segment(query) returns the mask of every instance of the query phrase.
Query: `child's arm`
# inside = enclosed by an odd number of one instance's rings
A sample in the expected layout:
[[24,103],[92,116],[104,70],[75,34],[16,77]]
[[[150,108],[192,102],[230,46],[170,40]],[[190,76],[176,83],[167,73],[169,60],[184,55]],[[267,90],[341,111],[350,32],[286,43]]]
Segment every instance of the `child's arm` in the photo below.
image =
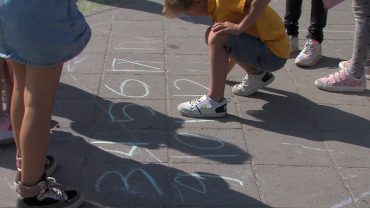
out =
[[266,6],[269,4],[270,0],[252,0],[251,4],[248,6],[246,5],[244,9],[245,16],[239,24],[235,24],[230,22],[219,22],[215,23],[212,27],[212,30],[216,35],[221,33],[225,33],[229,34],[238,35],[240,34],[252,25],[263,12]]

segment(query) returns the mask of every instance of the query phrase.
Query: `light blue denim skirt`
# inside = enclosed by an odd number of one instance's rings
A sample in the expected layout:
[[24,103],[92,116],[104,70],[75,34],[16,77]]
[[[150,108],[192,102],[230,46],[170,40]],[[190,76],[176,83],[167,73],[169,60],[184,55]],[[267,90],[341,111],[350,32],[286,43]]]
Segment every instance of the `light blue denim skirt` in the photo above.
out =
[[84,49],[91,37],[91,30],[85,19],[78,9],[75,0],[0,0],[0,57],[10,59],[20,63],[36,67],[46,67],[61,64],[78,55]]

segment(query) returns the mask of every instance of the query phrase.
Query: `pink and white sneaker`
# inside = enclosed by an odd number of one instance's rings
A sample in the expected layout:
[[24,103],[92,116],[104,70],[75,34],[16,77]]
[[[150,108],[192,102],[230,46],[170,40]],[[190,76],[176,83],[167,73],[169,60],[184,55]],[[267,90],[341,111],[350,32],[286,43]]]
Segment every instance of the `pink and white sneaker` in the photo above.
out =
[[[348,69],[350,67],[351,61],[352,60],[348,60],[346,61],[341,61],[339,64],[339,68],[342,69]],[[367,80],[370,80],[370,59],[368,59],[367,64],[365,67],[365,76]]]
[[315,86],[322,90],[324,90],[334,92],[362,92],[366,90],[366,80],[364,76],[358,79],[355,78],[351,75],[344,69],[343,69],[338,72],[336,72],[327,76],[316,80],[315,82]]

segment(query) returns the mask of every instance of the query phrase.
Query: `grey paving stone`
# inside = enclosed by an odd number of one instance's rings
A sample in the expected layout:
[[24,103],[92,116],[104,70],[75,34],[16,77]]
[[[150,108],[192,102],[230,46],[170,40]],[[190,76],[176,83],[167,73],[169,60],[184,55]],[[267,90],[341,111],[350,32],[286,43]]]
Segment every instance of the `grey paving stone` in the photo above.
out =
[[124,8],[126,12],[122,12],[122,10],[118,9],[115,10],[114,15],[114,20],[118,20],[139,21],[161,21],[163,17],[162,16],[162,8],[163,8],[162,4],[154,1],[127,1],[127,3],[123,2],[125,1],[120,1],[119,4],[119,8]]
[[128,74],[156,74],[163,75],[166,71],[164,64],[164,58],[162,54],[140,53],[133,53],[122,51],[120,53],[114,52],[116,53],[108,53],[106,59],[104,70],[105,73],[118,73],[122,74],[116,76],[124,77]]
[[338,205],[346,205],[350,203],[348,202],[352,202],[355,201],[358,207],[365,208],[370,206],[370,173],[370,169],[368,168],[341,168],[340,170],[354,195],[355,198],[353,200],[351,197],[343,198],[343,200],[342,201],[338,201]]
[[314,109],[312,105],[310,110],[314,118],[315,126],[316,130],[327,131],[334,131],[355,132],[359,132],[367,129],[370,125],[370,105],[362,105],[356,104],[358,105],[319,105],[316,107]]
[[179,76],[175,75],[175,76],[170,75],[169,77],[168,75],[168,98],[171,99],[191,98],[195,97],[199,97],[204,95],[208,92],[209,88],[208,84],[209,80],[209,76],[206,75],[202,76],[199,75],[195,76],[196,75],[190,76]]
[[101,98],[97,100],[97,108],[94,115],[95,121],[95,126],[98,128],[107,128],[123,130],[128,129],[166,129],[167,125],[168,117],[166,113],[166,100],[146,100],[132,99],[128,101],[127,99],[101,99]]
[[93,35],[90,40],[88,44],[84,50],[85,53],[105,53],[107,50],[107,45],[109,37],[107,36],[95,36]]
[[166,57],[166,69],[169,75],[196,75],[198,76],[201,75],[209,76],[209,64],[208,55],[179,55],[171,54]]
[[339,177],[334,168],[328,167],[300,166],[286,166],[264,165],[257,165],[256,170],[261,186],[262,192],[267,204],[273,207],[305,207],[309,208],[314,207],[331,207],[338,203],[338,199],[348,198],[348,194],[345,189]]
[[87,145],[89,140],[91,136],[91,131],[88,129],[83,130],[82,128],[75,132],[70,129],[56,128],[55,126],[51,131],[50,141],[49,148],[49,154],[53,156],[58,164],[63,163],[73,165],[71,164],[80,165],[85,163],[86,157],[88,145]]
[[123,34],[113,34],[109,45],[109,52],[120,53],[127,53],[127,52],[143,54],[148,53],[163,54],[164,49],[163,42],[163,36],[148,36],[150,35],[144,36],[144,35],[140,33],[136,33],[136,35],[126,35],[126,33],[121,33]]
[[194,164],[172,164],[170,170],[170,187],[172,195],[172,200],[171,205],[176,207],[184,204],[196,206],[226,206],[235,207],[239,206],[252,207],[263,206],[263,203],[259,199],[253,174],[248,165],[239,166],[227,165],[216,165]]
[[0,179],[0,185],[1,189],[0,190],[1,194],[0,199],[0,207],[5,208],[15,207],[15,203],[17,198],[17,196],[14,192],[14,187],[13,187],[15,175],[15,170],[10,169],[7,167],[11,165],[7,165],[1,164],[0,170],[1,174]]
[[93,96],[97,95],[99,86],[100,86],[101,76],[100,74],[82,74],[66,73],[62,75],[61,80],[56,93],[56,97],[59,98],[69,99],[76,98],[93,98]]
[[112,33],[116,36],[136,36],[139,34],[144,37],[163,37],[163,25],[161,21],[114,21],[112,25]]
[[[166,40],[166,53],[169,54],[185,54],[202,55],[206,55],[208,54],[208,50],[206,45],[204,41],[204,36],[200,36],[198,37],[167,37]],[[203,33],[202,30],[201,33]]]
[[[143,163],[163,163],[168,162],[168,155],[167,151],[168,143],[168,133],[161,131],[131,131],[128,129],[121,130],[103,129],[95,129],[94,135],[88,145],[88,150],[87,159],[93,161],[110,163],[112,162],[121,160],[131,162],[135,161]],[[114,155],[115,160],[112,161],[112,155]],[[128,159],[130,160],[123,160]]]
[[[316,132],[282,132],[284,133],[259,130],[247,130],[245,132],[247,140],[247,147],[250,151],[250,153],[255,164],[261,164],[270,165],[268,164],[281,165],[326,166],[331,166],[331,161],[324,145]],[[269,155],[265,153],[269,151]]]
[[239,103],[240,111],[241,123],[245,128],[250,129],[260,129],[268,131],[271,131],[283,134],[293,131],[294,132],[305,132],[314,130],[314,125],[312,116],[306,103],[305,99],[297,94],[289,93],[285,93],[289,95],[286,97],[282,97],[280,101],[270,102],[269,101],[273,95],[263,97],[267,100],[256,102],[249,103],[243,102]]
[[[166,32],[166,36],[169,37],[200,37],[200,38],[204,37],[204,34],[207,28],[212,24],[210,19],[206,18],[207,17],[202,18],[198,17],[188,17],[184,16],[179,19],[165,19],[164,21],[164,25]],[[206,47],[205,44],[204,47]]]
[[74,74],[72,75],[81,74],[100,74],[103,70],[103,66],[105,54],[93,53],[88,53],[82,52],[81,54],[69,61],[64,64],[64,67],[63,74]]
[[332,133],[321,133],[320,136],[325,142],[329,149],[332,150],[331,153],[337,164],[342,167],[365,167],[370,168],[370,151],[369,130],[357,132],[344,131],[346,132],[340,132],[340,131]]
[[[60,126],[63,128],[70,128],[74,129],[85,128],[90,128],[94,120],[94,116],[93,114],[95,107],[95,100],[91,98],[78,98],[68,99],[56,98],[52,114],[53,115],[52,119]],[[86,95],[88,93],[78,88],[70,90],[75,90],[79,93]]]
[[251,158],[250,155],[245,147],[245,140],[241,130],[239,129],[218,130],[216,129],[211,132],[207,130],[193,129],[188,129],[186,130],[179,130],[170,134],[170,143],[169,158],[172,163],[200,163],[216,163],[239,164],[249,163]]
[[99,163],[95,161],[88,161],[82,182],[81,189],[83,192],[87,201],[106,206],[122,206],[126,205],[139,206],[143,206],[147,205],[154,206],[163,206],[168,205],[170,199],[168,183],[168,166],[161,164],[139,164],[141,163],[126,165],[117,161],[116,163]]
[[165,99],[165,86],[162,84],[165,83],[165,77],[158,75],[136,75],[128,74],[124,75],[120,73],[106,73],[102,79],[102,85],[99,91],[98,95],[102,98],[114,98],[137,99],[152,99],[161,100]]

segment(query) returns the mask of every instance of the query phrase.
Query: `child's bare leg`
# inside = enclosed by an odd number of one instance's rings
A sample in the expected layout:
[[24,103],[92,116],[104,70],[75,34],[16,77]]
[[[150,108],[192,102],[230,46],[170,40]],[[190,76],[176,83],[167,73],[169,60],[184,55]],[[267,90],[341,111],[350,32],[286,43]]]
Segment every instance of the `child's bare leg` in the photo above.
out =
[[4,89],[6,93],[6,107],[5,112],[9,114],[10,114],[11,98],[12,93],[13,89],[13,78],[12,74],[11,69],[7,67],[7,70],[4,71],[4,81],[5,89]]
[[62,65],[42,69],[30,67],[24,68],[24,64],[20,67],[12,61],[12,66],[14,73],[15,84],[12,102],[12,117],[22,115],[22,110],[13,116],[13,101],[18,101],[18,109],[22,106],[19,102],[23,100],[15,95],[21,92],[23,86],[24,94],[23,99],[24,105],[23,120],[21,121],[17,120],[18,124],[21,123],[18,138],[20,143],[19,147],[22,158],[22,183],[27,186],[32,186],[39,182],[40,179],[44,172],[44,167],[48,144],[49,142],[49,131],[51,118],[51,114],[55,92],[59,81],[62,69]]
[[208,44],[210,64],[210,89],[207,95],[212,99],[216,101],[221,101],[224,97],[224,93],[226,81],[226,77],[228,72],[229,64],[229,58],[227,53],[224,47],[228,39],[228,35],[224,34],[220,34],[216,36],[211,30],[208,36]]
[[10,64],[13,70],[14,78],[14,86],[13,93],[11,101],[11,106],[12,106],[10,110],[13,133],[17,149],[17,153],[20,157],[21,155],[20,140],[19,134],[20,136],[20,131],[22,124],[24,112],[24,92],[26,77],[26,66],[12,61],[9,61]]

